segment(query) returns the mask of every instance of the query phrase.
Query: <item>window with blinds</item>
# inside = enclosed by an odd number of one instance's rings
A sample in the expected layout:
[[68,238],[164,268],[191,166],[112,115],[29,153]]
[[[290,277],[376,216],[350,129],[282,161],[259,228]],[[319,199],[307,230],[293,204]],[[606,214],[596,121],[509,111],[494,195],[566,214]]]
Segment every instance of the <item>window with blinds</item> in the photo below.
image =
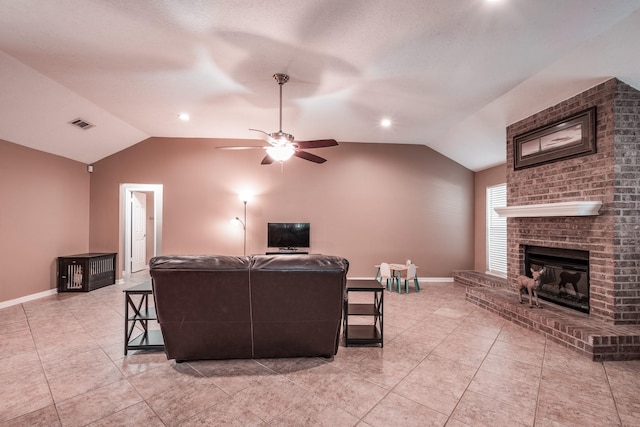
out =
[[507,272],[507,219],[504,217],[500,217],[493,208],[506,206],[506,184],[499,184],[493,186],[487,187],[486,198],[487,214],[486,212],[487,229],[486,233],[487,239],[487,268],[490,273],[506,276]]

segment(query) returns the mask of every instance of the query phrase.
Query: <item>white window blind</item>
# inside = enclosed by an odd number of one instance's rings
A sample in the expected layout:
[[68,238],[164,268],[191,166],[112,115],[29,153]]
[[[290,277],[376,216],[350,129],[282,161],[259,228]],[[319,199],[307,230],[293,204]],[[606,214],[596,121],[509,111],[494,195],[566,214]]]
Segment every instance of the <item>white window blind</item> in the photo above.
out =
[[506,183],[493,186],[487,187],[486,198],[487,214],[486,212],[487,230],[487,267],[489,272],[501,275],[506,276],[507,272],[507,221],[506,217],[500,217],[493,208],[506,206]]

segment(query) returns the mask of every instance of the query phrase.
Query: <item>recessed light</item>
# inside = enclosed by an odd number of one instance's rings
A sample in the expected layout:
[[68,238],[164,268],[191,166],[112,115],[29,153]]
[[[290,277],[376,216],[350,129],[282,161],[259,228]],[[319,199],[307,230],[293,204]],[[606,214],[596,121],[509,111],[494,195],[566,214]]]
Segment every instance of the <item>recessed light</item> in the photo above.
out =
[[390,127],[392,123],[391,119],[387,118],[383,118],[380,122],[380,124],[381,126],[386,128]]
[[190,118],[189,114],[185,113],[180,113],[179,116],[180,120],[185,121],[189,121],[190,119]]

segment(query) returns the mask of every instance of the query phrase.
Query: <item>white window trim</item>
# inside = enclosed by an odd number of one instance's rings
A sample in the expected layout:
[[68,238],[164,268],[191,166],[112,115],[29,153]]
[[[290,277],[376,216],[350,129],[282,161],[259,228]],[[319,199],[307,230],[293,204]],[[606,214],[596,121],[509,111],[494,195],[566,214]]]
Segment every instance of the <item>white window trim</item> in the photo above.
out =
[[506,206],[506,183],[486,187],[486,194],[486,262],[487,272],[493,274],[504,277],[507,275],[507,219],[498,215],[494,208]]

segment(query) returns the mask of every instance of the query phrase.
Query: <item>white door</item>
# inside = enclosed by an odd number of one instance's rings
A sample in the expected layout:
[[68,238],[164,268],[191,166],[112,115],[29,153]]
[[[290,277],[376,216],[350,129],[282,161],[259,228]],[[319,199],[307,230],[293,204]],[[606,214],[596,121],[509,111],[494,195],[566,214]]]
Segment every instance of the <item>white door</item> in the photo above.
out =
[[132,192],[132,215],[131,222],[132,226],[131,235],[132,239],[131,248],[131,273],[146,269],[146,194],[139,192]]

